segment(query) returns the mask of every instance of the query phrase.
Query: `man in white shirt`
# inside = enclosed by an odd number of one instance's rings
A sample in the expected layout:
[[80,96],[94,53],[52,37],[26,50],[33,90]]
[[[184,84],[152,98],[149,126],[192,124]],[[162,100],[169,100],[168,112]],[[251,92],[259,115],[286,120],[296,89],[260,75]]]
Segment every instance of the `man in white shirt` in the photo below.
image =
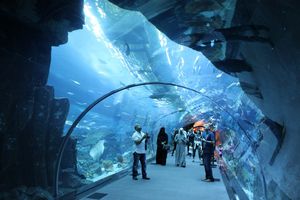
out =
[[146,180],[148,180],[151,178],[147,177],[146,168],[146,139],[150,137],[149,136],[141,131],[142,129],[140,125],[135,125],[135,131],[132,136],[132,138],[135,144],[135,149],[133,155],[134,160],[133,162],[133,166],[132,170],[133,180],[138,180],[137,177],[138,173],[137,169],[138,167],[138,163],[140,160],[142,171],[142,178]]

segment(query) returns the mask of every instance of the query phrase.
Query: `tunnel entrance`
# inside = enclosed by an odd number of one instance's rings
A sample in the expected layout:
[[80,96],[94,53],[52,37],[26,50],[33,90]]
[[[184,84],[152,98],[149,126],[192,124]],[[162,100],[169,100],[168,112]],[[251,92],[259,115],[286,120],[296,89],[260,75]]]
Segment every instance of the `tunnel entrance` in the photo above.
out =
[[[89,105],[74,121],[71,125],[67,132],[66,136],[65,136],[59,151],[59,155],[56,168],[55,186],[56,190],[55,191],[55,196],[57,196],[59,191],[58,188],[59,172],[61,161],[63,154],[63,152],[67,144],[67,142],[72,133],[74,129],[87,113],[94,107],[99,103],[112,95],[127,89],[140,86],[153,85],[157,85],[172,86],[177,88],[181,88],[192,91],[192,92],[196,93],[201,96],[204,97],[215,105],[218,111],[214,111],[220,115],[220,112],[223,112],[231,118],[237,125],[240,131],[244,132],[245,136],[250,137],[248,133],[246,131],[241,125],[238,120],[234,118],[233,114],[228,111],[222,106],[221,106],[209,97],[202,93],[198,91],[191,88],[190,88],[176,84],[171,83],[155,82],[149,82],[147,83],[142,83],[129,85],[112,91],[102,96]],[[166,114],[166,115],[159,119],[154,123],[156,123],[161,119],[170,115],[171,114]],[[248,141],[252,143],[253,143],[255,139],[252,139]],[[178,113],[178,111],[170,113],[173,114]],[[213,115],[215,114],[209,113],[209,115]],[[154,142],[153,139],[152,142]],[[181,111],[183,110],[178,110]]]
[[[65,128],[71,130],[66,134],[61,150],[65,147],[69,135],[77,122],[76,116],[83,112],[91,99],[96,99],[99,95],[120,87],[126,90],[126,85],[138,82],[165,82],[174,83],[174,88],[154,87],[148,86],[134,92],[116,94],[113,99],[106,101],[96,110],[83,120],[74,133],[75,139],[73,143],[78,151],[78,160],[72,164],[79,167],[75,169],[83,174],[88,180],[93,182],[115,173],[122,167],[121,160],[130,160],[130,147],[132,143],[128,138],[136,121],[140,121],[147,127],[156,126],[152,128],[154,137],[157,133],[157,127],[164,126],[169,128],[168,133],[173,132],[172,128],[191,123],[198,119],[208,119],[211,115],[215,117],[224,134],[226,154],[229,168],[239,179],[238,184],[250,199],[254,196],[253,190],[259,188],[259,196],[265,196],[264,180],[255,151],[263,137],[259,129],[263,116],[259,109],[251,102],[241,89],[239,81],[235,78],[224,73],[215,68],[212,63],[200,53],[174,43],[162,33],[149,24],[140,13],[124,11],[105,1],[100,6],[92,1],[87,1],[84,9],[87,22],[83,30],[71,34],[67,45],[54,49],[53,53],[51,70],[48,84],[56,86],[58,96],[67,96],[72,104]],[[195,88],[195,92],[202,95],[196,95],[186,91],[178,93],[176,84],[188,88]],[[93,147],[102,148],[100,156],[91,156],[90,152]],[[56,169],[55,193],[58,193],[58,164]],[[116,144],[124,143],[120,149]],[[79,38],[87,38],[83,43]],[[212,48],[218,44],[210,43]],[[208,101],[203,99],[206,93]],[[105,149],[110,149],[113,153],[111,154]],[[111,129],[109,124],[116,125]],[[221,108],[221,113],[215,113]],[[157,122],[157,115],[161,121]],[[116,26],[110,26],[113,22]],[[60,160],[62,155],[60,150]]]

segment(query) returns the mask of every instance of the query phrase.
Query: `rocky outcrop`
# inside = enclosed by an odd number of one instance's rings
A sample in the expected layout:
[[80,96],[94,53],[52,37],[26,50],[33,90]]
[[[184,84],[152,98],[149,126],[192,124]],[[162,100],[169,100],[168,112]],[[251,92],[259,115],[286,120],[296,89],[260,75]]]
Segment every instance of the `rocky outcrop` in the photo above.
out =
[[[21,0],[16,0],[12,1],[8,0],[4,0],[0,2],[0,9],[3,22],[12,23],[18,23],[32,33],[29,35],[25,35],[25,37],[33,38],[32,32],[36,32],[36,36],[43,37],[42,45],[49,41],[50,46],[55,45],[59,45],[67,42],[68,38],[68,32],[70,32],[77,29],[81,29],[84,23],[83,8],[83,1],[81,0],[32,0],[27,1]],[[6,28],[4,25],[2,28]],[[30,42],[31,40],[27,41]]]
[[[23,184],[31,186],[39,186],[46,187],[51,184],[54,170],[54,163],[56,160],[57,150],[61,140],[63,130],[64,122],[68,113],[69,103],[67,99],[54,99],[54,92],[52,87],[47,86],[43,87],[36,87],[31,95],[28,95],[25,100],[24,97],[15,104],[15,108],[11,114],[9,111],[7,106],[7,115],[2,115],[6,122],[1,132],[2,147],[1,152],[1,168],[2,166],[1,182],[3,185],[9,183],[10,188],[19,184]],[[1,101],[1,105],[5,105],[6,101]]]
[[81,28],[83,24],[83,0],[64,1],[52,0],[30,0],[26,1],[20,0],[5,0],[0,2],[1,25],[0,34],[0,76],[1,80],[0,89],[0,188],[1,192],[24,185],[29,186],[40,186],[45,189],[53,184],[54,170],[54,163],[56,159],[57,150],[61,141],[64,125],[69,108],[69,101],[66,99],[54,99],[54,90],[51,86],[46,86],[49,71],[51,55],[51,47],[57,45],[67,42],[68,32]]
[[28,187],[22,186],[24,187],[19,187],[8,192],[0,193],[0,199],[6,199],[23,200],[54,200],[54,199],[49,192],[39,187]]
[[[189,47],[201,52],[214,63],[217,68],[229,74],[239,78],[242,89],[263,112],[268,118],[278,124],[279,129],[285,130],[279,134],[267,128],[263,130],[264,139],[257,149],[261,156],[263,170],[266,175],[266,187],[269,193],[265,194],[267,199],[286,197],[284,198],[300,199],[300,191],[294,189],[300,182],[300,172],[297,149],[299,144],[300,118],[300,94],[299,90],[300,84],[299,54],[300,44],[298,36],[300,32],[300,27],[298,23],[300,2],[295,0],[282,1],[258,0],[251,1],[247,0],[206,0],[202,1],[194,0],[183,1],[175,0],[150,1],[146,0],[136,1],[129,1],[109,0],[122,8],[140,11],[151,22],[171,39],[178,43]],[[271,146],[275,152],[270,151],[266,146]],[[281,191],[281,195],[274,195],[276,191]]]

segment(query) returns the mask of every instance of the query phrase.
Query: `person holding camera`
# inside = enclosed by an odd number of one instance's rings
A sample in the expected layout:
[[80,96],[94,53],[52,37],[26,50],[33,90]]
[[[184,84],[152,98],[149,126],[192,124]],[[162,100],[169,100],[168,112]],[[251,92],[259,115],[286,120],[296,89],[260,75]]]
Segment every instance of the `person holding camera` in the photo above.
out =
[[138,173],[137,168],[138,170],[138,163],[140,160],[142,171],[142,178],[146,180],[150,180],[151,179],[147,176],[146,167],[146,151],[147,145],[146,147],[147,141],[145,140],[149,139],[149,138],[148,134],[142,132],[141,130],[142,130],[141,126],[137,124],[134,128],[135,128],[135,131],[132,136],[132,140],[133,140],[135,145],[135,149],[133,155],[133,163],[132,172],[133,180],[138,180],[137,177]]

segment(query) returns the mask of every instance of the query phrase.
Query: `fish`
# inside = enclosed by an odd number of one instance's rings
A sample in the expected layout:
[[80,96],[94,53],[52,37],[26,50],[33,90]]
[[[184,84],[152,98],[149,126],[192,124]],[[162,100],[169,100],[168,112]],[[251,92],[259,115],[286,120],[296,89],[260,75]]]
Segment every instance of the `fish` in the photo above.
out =
[[96,122],[91,122],[87,125],[92,126],[96,124]]
[[128,43],[126,41],[125,46],[126,47],[125,54],[128,56],[130,53],[130,48]]
[[240,85],[244,92],[250,95],[252,95],[260,99],[263,99],[263,96],[259,88],[257,88],[259,87],[255,85],[250,83],[244,82],[242,82],[241,80]]
[[252,69],[252,68],[246,61],[237,59],[227,59],[225,60],[214,62],[213,63],[216,67],[217,68],[222,71],[230,75],[233,73],[250,72],[254,71]]
[[206,91],[203,87],[200,91],[201,93],[205,93]]
[[93,160],[98,161],[103,154],[103,153],[105,149],[105,145],[104,147],[105,140],[100,140],[90,149],[89,154],[93,159]]
[[66,120],[65,124],[68,125],[72,125],[74,123],[72,121]]
[[85,102],[81,103],[83,102],[80,102],[76,101],[77,106],[78,105],[82,105],[81,106],[87,105],[87,103]]
[[125,88],[126,84],[120,81],[119,83],[123,86],[124,86]]
[[161,99],[166,98],[175,99],[180,97],[176,94],[168,93],[162,93],[160,94],[153,94],[149,96],[151,99]]
[[97,128],[108,128],[108,126],[106,125],[102,125]]
[[78,85],[81,85],[80,82],[79,82],[75,80],[71,80],[72,82]]
[[223,73],[221,73],[217,75],[216,78],[218,78],[222,77]]
[[121,112],[122,115],[130,116],[130,114],[126,112]]
[[241,84],[238,82],[234,82],[232,83],[228,86],[227,87],[226,89],[228,89],[234,86],[239,86]]
[[154,51],[151,56],[153,58],[159,54],[160,54],[164,53],[163,48],[156,48],[158,49]]
[[66,93],[72,96],[75,94],[72,92],[68,92]]
[[98,57],[98,61],[102,64],[107,64],[107,62],[99,58]]

